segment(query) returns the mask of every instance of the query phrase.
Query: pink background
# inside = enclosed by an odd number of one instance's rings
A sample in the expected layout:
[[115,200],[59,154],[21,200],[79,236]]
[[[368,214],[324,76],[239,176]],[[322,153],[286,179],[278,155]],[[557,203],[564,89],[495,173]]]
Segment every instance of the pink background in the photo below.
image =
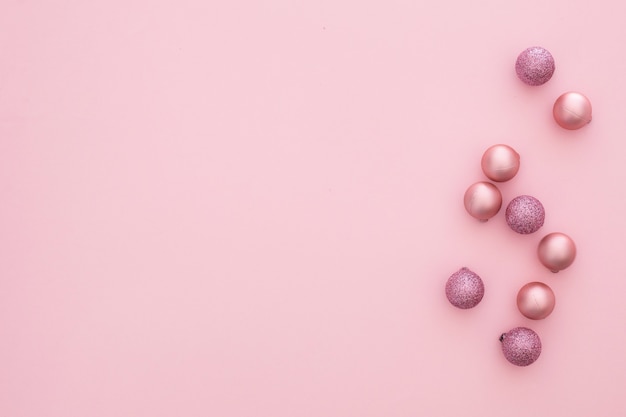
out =
[[[626,380],[625,152],[626,32],[622,2],[565,0],[447,2],[322,0],[298,1],[131,0],[53,1],[2,0],[0,11],[0,417],[209,416],[214,417],[523,416],[624,416]],[[515,235],[504,223],[503,212],[485,225],[465,213],[461,197],[471,183],[484,179],[479,164],[483,150],[494,143],[509,143],[523,156],[519,176],[500,187],[506,202],[518,194],[536,195],[548,210],[545,226],[535,235]],[[500,354],[499,334],[519,325],[532,326],[541,336],[545,348],[537,363],[527,368],[512,367]],[[545,45],[554,55],[558,69],[549,84],[531,89],[518,81],[512,68],[518,52],[531,45]],[[550,114],[554,99],[567,90],[579,90],[589,96],[595,109],[593,124],[573,133],[557,127]],[[463,265],[482,275],[487,292],[480,306],[466,312],[453,308],[443,295],[446,278]],[[578,244],[579,256],[571,268],[554,276],[535,259],[535,246],[550,231],[568,232]],[[533,279],[547,282],[557,294],[557,308],[548,319],[536,323],[522,317],[515,307],[516,290]]]

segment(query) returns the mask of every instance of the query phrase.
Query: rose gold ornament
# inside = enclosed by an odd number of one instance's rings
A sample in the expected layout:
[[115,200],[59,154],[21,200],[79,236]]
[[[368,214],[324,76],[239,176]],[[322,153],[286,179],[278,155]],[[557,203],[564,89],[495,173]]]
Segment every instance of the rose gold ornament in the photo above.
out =
[[549,316],[552,312],[555,306],[555,296],[551,288],[546,284],[539,282],[532,282],[523,286],[519,291],[517,297],[517,305],[520,312],[526,317],[535,320],[543,319]]
[[556,122],[562,127],[569,130],[573,130],[580,129],[592,121],[592,107],[588,98],[583,94],[576,92],[568,92],[561,95],[556,101],[553,108],[553,115]]
[[502,144],[498,144],[492,146],[485,151],[482,157],[481,164],[482,169],[486,176],[490,179],[497,182],[503,182],[512,179],[518,172],[520,165],[520,156],[514,149],[507,145]]
[[468,213],[475,218],[482,221],[486,221],[496,215],[502,206],[502,196],[498,188],[494,185],[488,182],[477,182],[469,187],[465,193],[464,198],[464,204]]
[[566,234],[557,232],[546,235],[539,243],[537,251],[538,257],[541,263],[553,272],[555,273],[568,267],[572,264],[576,257],[576,247],[574,241]]

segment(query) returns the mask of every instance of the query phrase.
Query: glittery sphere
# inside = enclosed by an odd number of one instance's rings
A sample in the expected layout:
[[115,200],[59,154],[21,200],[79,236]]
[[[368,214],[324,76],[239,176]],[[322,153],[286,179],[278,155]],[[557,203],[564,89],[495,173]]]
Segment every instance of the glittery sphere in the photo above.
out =
[[512,179],[517,173],[520,167],[520,156],[514,149],[507,145],[501,144],[490,146],[484,153],[481,160],[481,166],[483,171],[488,178],[497,182],[503,182]]
[[467,309],[475,307],[482,299],[484,295],[484,285],[482,280],[477,274],[465,267],[463,267],[449,277],[445,287],[446,296],[453,306],[463,309]]
[[505,357],[510,363],[519,366],[527,366],[535,362],[541,354],[542,346],[539,336],[531,329],[523,327],[517,327],[499,336],[502,343],[502,350]]
[[553,116],[556,122],[562,127],[569,130],[574,130],[582,128],[591,122],[592,118],[592,108],[589,99],[583,94],[576,92],[568,92],[561,95],[556,101],[553,107]]
[[518,77],[525,83],[531,86],[538,86],[544,84],[551,79],[555,70],[555,63],[553,58],[549,51],[541,47],[535,46],[527,49],[520,53],[516,61],[515,67]]
[[508,205],[505,214],[506,221],[510,228],[516,232],[522,234],[530,234],[535,232],[543,226],[545,218],[545,211],[543,206],[540,201],[533,197],[526,195],[515,197]]
[[552,312],[555,306],[555,295],[551,288],[546,284],[539,282],[532,282],[523,286],[519,291],[517,297],[517,305],[520,312],[526,317],[535,320],[543,319],[549,316]]
[[572,264],[576,257],[576,247],[574,241],[567,235],[563,233],[550,233],[543,238],[539,243],[537,251],[538,257],[541,263],[553,272],[555,273],[568,267]]
[[494,185],[488,182],[477,182],[469,187],[466,191],[464,197],[464,204],[465,208],[470,215],[479,220],[485,221],[494,216],[498,213],[502,205],[502,196],[498,188]]

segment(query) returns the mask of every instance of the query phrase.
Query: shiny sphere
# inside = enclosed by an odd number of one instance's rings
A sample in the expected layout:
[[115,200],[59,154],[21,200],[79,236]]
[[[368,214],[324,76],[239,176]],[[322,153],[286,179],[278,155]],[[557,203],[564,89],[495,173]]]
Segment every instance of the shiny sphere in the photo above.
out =
[[488,182],[477,182],[469,187],[466,191],[464,197],[464,206],[468,213],[475,218],[482,221],[486,221],[496,215],[499,211],[502,205],[502,196],[498,188],[494,185]]
[[556,122],[562,127],[569,130],[574,130],[582,128],[591,122],[592,118],[592,107],[588,98],[583,94],[576,92],[568,92],[561,95],[554,104],[553,109],[553,115]]
[[462,309],[467,309],[475,307],[482,299],[484,295],[484,285],[482,280],[477,274],[465,267],[463,267],[450,276],[446,283],[445,290],[446,295],[451,304]]
[[547,268],[555,273],[568,267],[573,263],[576,257],[576,247],[574,241],[566,234],[557,232],[546,235],[539,243],[537,251],[538,257],[541,263]]
[[514,149],[507,145],[502,144],[498,144],[490,147],[485,151],[482,157],[481,164],[482,169],[486,176],[490,179],[497,182],[503,182],[512,179],[517,173],[520,167],[520,156]]
[[555,70],[555,62],[553,57],[547,49],[541,47],[535,46],[522,51],[519,55],[516,61],[515,68],[518,78],[526,84],[532,86],[538,86],[544,84],[551,79]]
[[530,319],[537,320],[543,319],[549,316],[552,312],[555,306],[555,295],[551,288],[546,284],[539,282],[532,282],[523,286],[519,291],[517,297],[517,305],[520,312],[526,317]]
[[539,336],[531,329],[524,327],[517,327],[500,336],[500,340],[502,344],[502,350],[505,357],[510,363],[519,366],[527,366],[535,362],[541,354],[542,346]]
[[508,205],[505,214],[506,221],[510,228],[516,232],[522,234],[530,234],[535,232],[543,226],[545,218],[545,211],[543,206],[539,200],[531,196],[525,195],[514,198]]

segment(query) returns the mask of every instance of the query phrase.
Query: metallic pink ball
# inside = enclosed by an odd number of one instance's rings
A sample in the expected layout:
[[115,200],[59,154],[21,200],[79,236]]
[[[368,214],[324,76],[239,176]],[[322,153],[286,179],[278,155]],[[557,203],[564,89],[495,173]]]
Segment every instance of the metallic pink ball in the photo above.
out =
[[532,282],[523,286],[519,291],[517,297],[517,305],[520,312],[526,317],[535,320],[543,319],[549,316],[552,312],[555,306],[555,295],[551,288],[546,284],[539,282]]
[[482,221],[486,221],[496,215],[499,211],[502,205],[502,196],[498,188],[494,185],[488,182],[477,182],[469,187],[466,191],[464,197],[464,206],[468,213],[475,218]]
[[535,46],[527,49],[520,53],[516,61],[515,68],[517,74],[521,81],[531,86],[538,86],[544,84],[551,79],[555,70],[555,63],[554,59],[548,50],[539,46]]
[[481,164],[482,169],[486,176],[490,179],[497,182],[503,182],[512,179],[517,173],[520,167],[520,155],[510,146],[502,144],[498,144],[490,147],[485,151],[482,157]]
[[543,226],[545,218],[545,211],[543,206],[539,200],[531,196],[526,195],[522,195],[513,199],[507,206],[505,214],[506,221],[510,228],[516,232],[522,234],[530,234],[535,232]]
[[575,92],[568,92],[561,95],[556,101],[553,108],[553,115],[556,122],[562,127],[569,130],[574,130],[582,128],[591,122],[592,118],[592,107],[588,98],[581,93]]
[[576,257],[576,247],[574,242],[567,234],[555,232],[547,235],[539,242],[537,252],[540,262],[546,267],[555,273],[568,267],[573,263]]
[[475,307],[482,299],[484,295],[484,285],[482,279],[477,274],[465,267],[463,267],[450,276],[445,287],[445,292],[450,303],[456,307],[463,309],[467,309]]
[[519,366],[527,366],[535,362],[541,354],[542,346],[539,336],[531,329],[523,327],[517,327],[499,336],[502,343],[502,350],[505,357],[510,363]]

